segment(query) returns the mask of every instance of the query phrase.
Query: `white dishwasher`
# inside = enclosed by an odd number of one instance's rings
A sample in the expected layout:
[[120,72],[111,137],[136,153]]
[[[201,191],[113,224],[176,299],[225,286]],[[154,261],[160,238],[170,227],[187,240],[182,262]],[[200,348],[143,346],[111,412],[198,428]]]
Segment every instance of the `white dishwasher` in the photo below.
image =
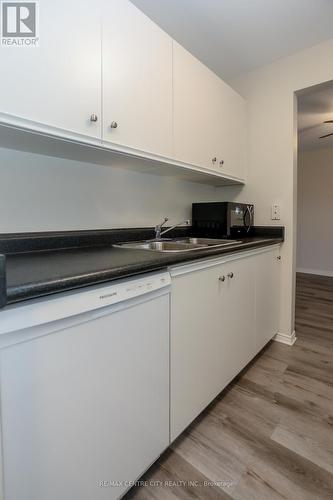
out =
[[154,462],[169,443],[169,311],[170,275],[163,272],[59,294],[52,297],[30,301],[5,308],[0,314],[1,398],[1,439],[3,480],[0,495],[5,500],[107,500],[119,498],[144,471]]

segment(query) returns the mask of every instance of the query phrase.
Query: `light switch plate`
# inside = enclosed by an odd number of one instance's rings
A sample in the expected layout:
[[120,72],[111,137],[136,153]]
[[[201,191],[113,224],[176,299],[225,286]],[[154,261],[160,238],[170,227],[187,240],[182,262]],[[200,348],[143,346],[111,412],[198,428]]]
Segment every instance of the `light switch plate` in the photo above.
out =
[[274,220],[280,220],[280,206],[276,204],[273,204],[271,208],[271,219]]

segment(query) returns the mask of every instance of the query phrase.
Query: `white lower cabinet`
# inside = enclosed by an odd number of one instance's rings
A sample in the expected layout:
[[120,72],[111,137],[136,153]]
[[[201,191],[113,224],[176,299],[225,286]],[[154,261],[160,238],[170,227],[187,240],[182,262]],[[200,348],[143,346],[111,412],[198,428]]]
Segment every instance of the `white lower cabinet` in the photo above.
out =
[[[127,309],[122,305],[109,306],[90,313],[75,314],[67,319],[50,320],[48,311],[52,311],[52,300],[41,316],[47,318],[48,323],[20,329],[15,333],[2,334],[0,346],[0,383],[1,405],[0,432],[0,500],[86,500],[90,499],[109,500],[119,498],[126,490],[129,483],[139,477],[163,451],[227,385],[277,332],[279,285],[279,245],[197,262],[171,268],[171,328],[168,292],[130,301]],[[26,314],[29,322],[39,315],[33,309]],[[110,480],[120,483],[110,487]]]
[[274,247],[257,256],[255,261],[256,285],[256,322],[255,341],[256,353],[260,351],[278,331],[279,312],[280,300],[280,256],[279,248]]
[[[277,332],[276,320],[279,308],[274,298],[278,289],[277,247],[267,249],[241,256],[202,261],[198,263],[172,268],[171,335],[171,420],[170,424],[171,440],[175,439],[247,364],[255,355]],[[268,275],[265,279],[262,274]]]

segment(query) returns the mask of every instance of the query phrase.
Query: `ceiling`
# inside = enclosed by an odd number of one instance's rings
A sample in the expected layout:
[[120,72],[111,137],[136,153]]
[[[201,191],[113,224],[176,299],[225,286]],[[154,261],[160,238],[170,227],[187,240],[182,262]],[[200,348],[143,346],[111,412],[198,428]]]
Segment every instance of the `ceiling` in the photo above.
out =
[[333,37],[333,0],[130,0],[175,39],[220,76],[228,81],[244,73],[300,50],[307,48]]
[[319,137],[326,134],[333,133],[333,124],[324,124],[323,122],[327,120],[333,120],[333,81],[304,90],[298,94],[298,119],[299,141],[299,146],[300,150],[305,149],[312,149],[329,147],[333,147],[333,136],[323,139],[319,139]]

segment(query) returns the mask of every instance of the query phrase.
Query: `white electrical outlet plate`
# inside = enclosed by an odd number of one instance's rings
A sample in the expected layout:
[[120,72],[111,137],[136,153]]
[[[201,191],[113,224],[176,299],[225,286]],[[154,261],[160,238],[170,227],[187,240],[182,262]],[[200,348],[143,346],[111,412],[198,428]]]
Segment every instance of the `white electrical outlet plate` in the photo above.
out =
[[274,220],[280,220],[280,206],[276,204],[273,204],[271,208],[271,219]]

